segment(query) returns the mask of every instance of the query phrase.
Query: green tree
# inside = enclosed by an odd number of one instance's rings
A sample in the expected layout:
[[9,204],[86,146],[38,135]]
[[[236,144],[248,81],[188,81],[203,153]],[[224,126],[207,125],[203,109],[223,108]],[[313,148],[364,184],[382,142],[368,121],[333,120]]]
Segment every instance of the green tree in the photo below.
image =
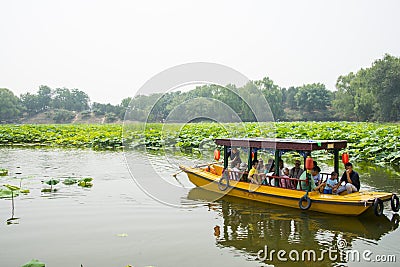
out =
[[368,81],[368,88],[375,100],[376,104],[373,108],[374,110],[374,119],[381,121],[400,121],[400,59],[387,54],[382,59],[375,61],[369,70]]
[[71,93],[69,89],[67,88],[56,88],[54,91],[54,97],[52,101],[52,108],[57,109],[71,110],[70,105],[71,107]]
[[70,102],[70,110],[75,111],[80,111],[87,110],[89,107],[89,96],[84,92],[77,89],[72,89],[70,96],[71,97]]
[[42,84],[39,88],[37,96],[37,104],[39,108],[39,111],[44,111],[50,108],[51,103],[52,99],[52,91],[50,87],[43,85]]
[[32,116],[40,112],[41,110],[41,106],[37,95],[36,94],[32,94],[28,92],[29,93],[22,94],[20,95],[20,99],[21,103],[28,115],[28,116]]
[[297,95],[298,89],[297,87],[289,87],[286,91],[286,95],[285,100],[286,106],[291,109],[298,109],[297,102],[295,98],[296,93]]
[[338,119],[345,120],[355,120],[357,116],[355,112],[355,104],[356,90],[354,84],[352,87],[352,82],[355,78],[355,74],[351,72],[347,75],[341,76],[337,79],[336,85],[337,91],[334,98],[333,103],[333,107],[335,115]]
[[8,89],[4,88],[0,88],[0,122],[10,122],[14,121],[19,117],[20,113],[20,103],[18,97],[13,94],[13,92]]
[[332,118],[331,104],[333,97],[333,93],[327,90],[324,84],[318,83],[308,84],[298,88],[298,92],[296,93],[295,98],[298,107],[302,114],[304,120],[318,120],[320,121],[329,120]]
[[332,97],[332,93],[326,89],[325,85],[320,83],[308,84],[298,88],[299,89],[295,96],[296,101],[299,108],[305,111],[311,112],[316,111],[323,111],[327,109],[327,107],[331,106]]
[[89,107],[89,96],[84,92],[77,89],[73,89],[71,90],[67,88],[56,88],[54,91],[54,96],[52,100],[52,108],[57,109],[63,109],[71,111],[80,111],[87,110]]
[[272,80],[267,77],[266,77],[261,80],[255,81],[255,83],[262,92],[264,95],[276,120],[280,120],[285,118],[285,114],[283,106],[283,99],[282,92],[278,85],[274,84]]
[[129,98],[124,98],[121,102],[121,106],[125,108],[128,108],[130,103],[131,103],[132,99],[131,97],[127,97]]
[[400,121],[400,59],[386,54],[383,59],[376,60],[370,68],[360,70],[355,74],[351,73],[347,75],[339,77],[336,86],[338,90],[334,101],[336,116],[341,119],[355,118],[362,121],[368,120],[389,121]]

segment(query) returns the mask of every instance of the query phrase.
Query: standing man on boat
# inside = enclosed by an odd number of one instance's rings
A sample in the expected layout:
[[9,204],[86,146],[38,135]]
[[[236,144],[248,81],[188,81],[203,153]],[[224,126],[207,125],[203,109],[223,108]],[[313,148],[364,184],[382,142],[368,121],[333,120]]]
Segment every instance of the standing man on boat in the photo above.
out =
[[231,151],[230,158],[231,156],[231,168],[235,167],[238,163],[240,165],[242,161],[241,162],[240,153],[236,147],[233,147]]
[[[358,192],[360,188],[360,183],[359,176],[357,172],[353,171],[353,167],[352,163],[349,162],[345,164],[345,169],[347,170],[343,173],[342,177],[337,186],[333,191],[336,189],[336,194],[339,194],[344,191],[347,190],[348,195],[349,194],[353,192]],[[342,182],[346,182],[344,183],[346,184],[341,186]]]

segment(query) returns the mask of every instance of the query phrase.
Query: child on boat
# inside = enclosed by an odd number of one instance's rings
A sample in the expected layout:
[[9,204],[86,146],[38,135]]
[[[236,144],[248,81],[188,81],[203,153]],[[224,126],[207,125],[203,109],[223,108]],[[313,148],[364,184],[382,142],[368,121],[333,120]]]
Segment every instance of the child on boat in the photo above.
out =
[[316,186],[320,185],[322,181],[321,174],[320,176],[321,169],[316,165],[314,165],[314,167],[311,171],[312,177],[314,182]]
[[326,182],[326,185],[323,191],[324,194],[332,194],[333,187],[334,189],[338,183],[338,173],[332,171],[331,176]]
[[250,182],[254,183],[258,183],[258,172],[257,168],[259,161],[257,160],[253,160],[252,163],[252,168],[249,172],[248,174],[248,178],[250,181]]
[[283,174],[284,174],[280,180],[280,186],[283,188],[289,188],[289,183],[290,181],[285,178],[289,178],[289,169],[286,167],[284,167],[283,170]]

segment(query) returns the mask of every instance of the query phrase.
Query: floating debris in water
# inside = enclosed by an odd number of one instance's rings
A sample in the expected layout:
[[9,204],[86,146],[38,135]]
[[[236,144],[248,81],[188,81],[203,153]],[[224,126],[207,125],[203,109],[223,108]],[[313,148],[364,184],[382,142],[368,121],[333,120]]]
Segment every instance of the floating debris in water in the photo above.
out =
[[118,237],[128,237],[128,234],[124,233],[120,233],[122,234],[117,234]]

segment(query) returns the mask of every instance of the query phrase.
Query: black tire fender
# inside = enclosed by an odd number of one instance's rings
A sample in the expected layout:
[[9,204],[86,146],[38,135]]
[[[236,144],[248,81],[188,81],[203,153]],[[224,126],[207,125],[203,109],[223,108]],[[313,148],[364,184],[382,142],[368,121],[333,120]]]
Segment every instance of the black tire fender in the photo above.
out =
[[391,198],[391,207],[393,212],[398,212],[399,210],[400,203],[399,202],[399,197],[395,194],[393,194]]
[[373,206],[374,214],[377,216],[381,216],[383,213],[383,201],[381,199],[377,198],[374,201]]
[[[299,203],[299,208],[303,210],[308,210],[311,206],[312,202],[310,198],[308,196],[304,196],[300,198]],[[305,206],[303,206],[303,201],[307,201],[307,205]]]

